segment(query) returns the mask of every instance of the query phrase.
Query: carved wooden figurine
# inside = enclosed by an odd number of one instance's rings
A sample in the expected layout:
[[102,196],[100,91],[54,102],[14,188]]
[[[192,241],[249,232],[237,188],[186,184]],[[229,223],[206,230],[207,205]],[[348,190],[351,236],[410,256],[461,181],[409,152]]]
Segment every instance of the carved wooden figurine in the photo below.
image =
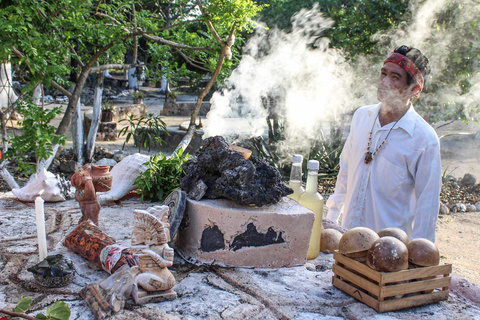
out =
[[102,192],[110,190],[112,183],[112,176],[108,171],[110,166],[95,166],[85,165],[77,171],[71,178],[72,185],[77,188],[75,195],[75,199],[79,202],[80,208],[82,212],[82,217],[79,222],[79,223],[90,219],[94,224],[98,225],[99,212],[101,208],[96,196],[96,192]]
[[131,251],[135,256],[138,262],[138,267],[141,272],[136,279],[136,288],[132,291],[132,296],[136,304],[141,304],[166,300],[171,300],[176,298],[176,294],[172,289],[175,284],[175,278],[167,268],[173,265],[174,251],[167,245],[170,240],[168,217],[168,206],[157,206],[144,210],[134,210],[134,229],[132,235]]

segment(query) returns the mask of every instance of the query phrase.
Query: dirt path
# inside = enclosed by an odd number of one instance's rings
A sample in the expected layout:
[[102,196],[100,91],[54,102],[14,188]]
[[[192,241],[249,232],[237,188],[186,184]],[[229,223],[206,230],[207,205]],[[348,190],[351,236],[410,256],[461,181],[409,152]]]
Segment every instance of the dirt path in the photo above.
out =
[[453,268],[453,273],[460,277],[464,278],[480,286],[480,212],[472,212],[468,213],[458,213],[454,215],[450,215],[440,216],[437,224],[436,243],[439,249],[441,256],[441,262],[447,263],[451,263]]

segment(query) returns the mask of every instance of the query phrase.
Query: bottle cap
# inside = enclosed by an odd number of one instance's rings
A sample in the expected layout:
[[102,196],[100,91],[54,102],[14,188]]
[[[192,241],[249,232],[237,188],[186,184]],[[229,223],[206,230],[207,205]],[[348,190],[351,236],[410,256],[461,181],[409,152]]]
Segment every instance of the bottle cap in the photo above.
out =
[[293,163],[302,163],[303,161],[303,156],[298,154],[294,154],[296,155],[293,155],[292,160]]
[[314,170],[318,171],[319,169],[319,161],[315,160],[309,160],[308,163],[308,170]]

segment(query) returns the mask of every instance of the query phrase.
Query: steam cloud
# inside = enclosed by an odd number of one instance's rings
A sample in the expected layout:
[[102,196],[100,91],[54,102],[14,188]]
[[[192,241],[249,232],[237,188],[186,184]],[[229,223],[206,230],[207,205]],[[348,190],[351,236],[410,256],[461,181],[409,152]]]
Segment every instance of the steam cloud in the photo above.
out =
[[[225,88],[215,93],[211,100],[212,106],[208,116],[208,125],[205,131],[205,137],[216,135],[247,138],[265,134],[267,115],[274,113],[286,120],[284,150],[284,160],[289,161],[293,150],[307,149],[318,136],[319,129],[327,131],[328,125],[345,118],[339,116],[364,105],[377,103],[376,94],[376,85],[383,58],[374,64],[368,57],[360,57],[353,67],[345,59],[341,51],[329,48],[327,39],[321,36],[323,31],[334,23],[323,16],[315,5],[311,10],[303,9],[292,18],[293,26],[291,33],[259,28],[245,46],[242,59],[239,65],[226,82]],[[418,48],[429,58],[432,69],[424,96],[427,104],[437,105],[445,105],[452,101],[463,104],[469,108],[478,107],[480,92],[480,74],[477,69],[475,73],[466,76],[471,84],[470,92],[462,95],[457,88],[445,87],[433,94],[428,85],[441,83],[438,78],[446,66],[446,59],[456,48],[455,44],[461,36],[453,31],[448,34],[433,27],[438,15],[450,3],[446,0],[429,0],[420,2],[412,1],[413,22],[409,24],[403,23],[396,29],[386,34],[378,34],[374,37],[378,42],[378,51],[386,56],[397,46],[404,44]],[[480,15],[480,6],[474,4],[474,0],[463,0],[462,3],[467,9],[461,11],[465,15],[452,17],[457,25],[467,24]],[[471,46],[480,46],[480,41],[473,39]]]

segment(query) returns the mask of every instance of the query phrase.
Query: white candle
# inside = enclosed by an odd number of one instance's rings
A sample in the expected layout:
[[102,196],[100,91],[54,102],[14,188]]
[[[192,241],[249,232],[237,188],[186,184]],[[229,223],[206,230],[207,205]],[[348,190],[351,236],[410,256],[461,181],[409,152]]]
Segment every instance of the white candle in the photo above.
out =
[[44,201],[39,195],[35,201],[36,222],[37,230],[38,245],[39,253],[39,257],[40,261],[44,260],[47,255],[47,250],[46,235],[45,228],[44,205]]

